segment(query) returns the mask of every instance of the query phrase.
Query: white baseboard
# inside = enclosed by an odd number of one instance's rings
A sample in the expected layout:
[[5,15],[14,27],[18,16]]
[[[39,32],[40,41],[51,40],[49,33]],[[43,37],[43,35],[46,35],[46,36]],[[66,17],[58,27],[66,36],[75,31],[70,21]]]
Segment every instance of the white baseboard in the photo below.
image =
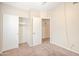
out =
[[[70,51],[75,53],[79,54],[79,52],[76,51],[64,46],[64,47],[59,44],[55,43],[54,44],[60,47]],[[53,44],[53,43],[52,42],[52,44]]]

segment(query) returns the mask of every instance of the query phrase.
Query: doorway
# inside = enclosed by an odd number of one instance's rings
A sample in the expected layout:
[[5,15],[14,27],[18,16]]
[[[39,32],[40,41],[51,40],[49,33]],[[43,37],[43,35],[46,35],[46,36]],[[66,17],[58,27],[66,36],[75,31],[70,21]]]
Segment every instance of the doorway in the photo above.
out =
[[42,19],[39,17],[33,17],[33,24],[32,22],[33,26],[33,34],[32,32],[33,36],[33,41],[32,39],[33,43],[33,46],[40,45],[38,44],[45,43],[50,43],[50,18],[42,18]]
[[42,19],[42,43],[50,43],[50,19]]

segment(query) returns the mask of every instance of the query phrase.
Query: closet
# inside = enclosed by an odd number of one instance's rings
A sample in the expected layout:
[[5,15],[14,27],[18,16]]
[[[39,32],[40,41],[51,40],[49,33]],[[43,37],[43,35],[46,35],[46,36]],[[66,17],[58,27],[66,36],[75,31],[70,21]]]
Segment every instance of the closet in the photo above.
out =
[[26,22],[27,18],[21,17],[19,17],[19,44],[26,43],[26,29],[27,31],[26,26]]

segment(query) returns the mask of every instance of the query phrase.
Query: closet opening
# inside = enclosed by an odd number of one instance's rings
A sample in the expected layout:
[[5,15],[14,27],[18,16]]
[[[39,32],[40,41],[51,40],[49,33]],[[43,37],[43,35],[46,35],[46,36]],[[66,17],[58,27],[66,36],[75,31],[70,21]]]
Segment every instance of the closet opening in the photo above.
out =
[[42,43],[50,43],[50,19],[45,19],[47,18],[43,19],[42,20]]
[[19,17],[19,48],[21,45],[25,45],[26,43],[27,36],[26,38],[27,29],[26,22],[27,18],[23,17]]

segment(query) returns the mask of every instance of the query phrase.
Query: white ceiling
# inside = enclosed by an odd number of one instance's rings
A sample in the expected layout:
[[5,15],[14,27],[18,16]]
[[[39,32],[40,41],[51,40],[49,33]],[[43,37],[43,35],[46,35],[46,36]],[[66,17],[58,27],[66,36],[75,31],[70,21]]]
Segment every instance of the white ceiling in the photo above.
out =
[[26,10],[40,10],[45,11],[46,10],[50,10],[57,6],[58,5],[62,3],[59,2],[3,2],[3,4],[6,4],[19,8]]

